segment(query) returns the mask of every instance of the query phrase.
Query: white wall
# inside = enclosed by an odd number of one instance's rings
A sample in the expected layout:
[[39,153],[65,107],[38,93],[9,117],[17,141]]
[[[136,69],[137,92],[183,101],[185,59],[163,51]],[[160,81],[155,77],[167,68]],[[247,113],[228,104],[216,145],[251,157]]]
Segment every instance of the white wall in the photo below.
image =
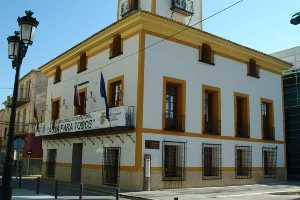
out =
[[[100,74],[102,71],[106,82],[111,79],[124,74],[124,93],[123,104],[129,106],[136,106],[137,78],[138,55],[130,56],[127,57],[127,55],[137,51],[139,43],[139,39],[138,34],[124,41],[123,46],[123,55],[120,56],[113,59],[109,59],[109,49],[106,50],[88,59],[88,63],[87,70],[81,73],[77,74],[77,64],[63,71],[62,72],[62,81],[56,84],[53,84],[54,76],[50,77],[48,80],[47,106],[46,119],[46,123],[51,120],[51,98],[61,97],[60,115],[60,119],[70,118],[70,117],[74,116],[74,108],[73,104],[74,96],[74,86],[84,82],[89,81],[89,83],[78,88],[79,89],[87,87],[87,102],[86,111],[91,112],[105,109],[104,99],[100,97]],[[62,103],[65,102],[65,105]]]
[[[264,70],[260,71],[260,78],[258,79],[247,76],[247,68],[246,64],[225,58],[217,55],[215,58],[215,66],[205,64],[198,61],[198,50],[193,48],[176,43],[167,41],[146,50],[145,65],[144,128],[158,129],[162,129],[162,111],[163,77],[167,76],[179,79],[186,80],[186,132],[201,133],[202,127],[201,121],[202,121],[202,84],[218,87],[221,89],[221,119],[222,135],[229,136],[234,136],[234,100],[233,93],[238,92],[248,94],[250,103],[250,126],[251,138],[256,138],[261,139],[261,120],[260,99],[265,98],[273,100],[274,104],[275,124],[276,140],[284,140],[283,125],[281,76]],[[161,39],[154,36],[146,35],[146,46],[154,43]]]
[[284,60],[293,64],[295,66],[292,68],[297,69],[299,69],[300,67],[300,46],[296,47],[293,48],[289,49],[288,49],[273,53],[272,55],[276,57]]
[[126,135],[119,135],[121,138],[121,140],[114,135],[108,137],[104,136],[98,137],[102,139],[100,140],[94,137],[89,138],[94,142],[84,139],[84,143],[81,139],[70,139],[61,141],[57,140],[53,142],[45,140],[43,142],[43,161],[46,162],[47,160],[47,149],[57,149],[57,157],[56,162],[61,163],[72,163],[72,152],[74,143],[83,143],[83,147],[82,163],[84,164],[103,165],[103,153],[105,147],[120,147],[121,150],[120,163],[121,166],[135,166],[135,143],[131,140],[135,140],[135,133],[130,133],[131,139]]
[[143,154],[151,154],[151,167],[162,167],[162,149],[163,141],[184,142],[186,143],[186,167],[202,167],[202,143],[217,144],[221,144],[222,160],[222,167],[235,167],[235,145],[246,145],[252,147],[252,167],[262,167],[262,147],[277,147],[277,167],[284,167],[285,165],[284,156],[285,158],[284,151],[284,145],[267,144],[246,142],[233,141],[215,140],[211,140],[200,138],[183,137],[175,136],[165,136],[153,134],[144,134],[144,140],[153,140],[160,141],[160,150],[145,149],[144,142],[143,145]]

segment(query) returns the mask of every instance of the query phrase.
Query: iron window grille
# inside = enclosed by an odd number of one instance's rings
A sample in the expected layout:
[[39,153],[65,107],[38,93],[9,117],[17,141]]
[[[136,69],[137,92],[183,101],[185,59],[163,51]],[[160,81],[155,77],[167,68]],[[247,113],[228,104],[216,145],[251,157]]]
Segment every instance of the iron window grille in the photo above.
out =
[[222,148],[221,144],[203,144],[202,147],[202,155],[203,171],[202,169],[203,177],[202,175],[203,180],[209,180],[222,179],[222,154],[221,150]]
[[260,74],[259,67],[258,68],[256,60],[252,59],[250,59],[250,60],[247,67],[247,75],[255,78],[260,78]]
[[265,178],[274,178],[276,177],[277,167],[277,147],[271,148],[273,147],[263,147],[262,152],[262,156],[264,175]]
[[119,147],[104,147],[103,164],[102,174],[103,182],[104,185],[117,186],[119,185],[120,167],[120,162],[121,148]]
[[163,170],[162,173],[163,181],[184,181],[185,179],[185,173],[186,153],[186,143],[184,142],[178,142],[165,141],[163,142],[162,159]]
[[235,160],[236,168],[235,166],[236,178],[239,179],[250,179],[252,176],[252,147],[250,146],[236,146],[235,149]]
[[194,11],[194,4],[193,0],[172,0],[171,5],[171,10],[182,14],[185,15],[189,16],[193,15]]

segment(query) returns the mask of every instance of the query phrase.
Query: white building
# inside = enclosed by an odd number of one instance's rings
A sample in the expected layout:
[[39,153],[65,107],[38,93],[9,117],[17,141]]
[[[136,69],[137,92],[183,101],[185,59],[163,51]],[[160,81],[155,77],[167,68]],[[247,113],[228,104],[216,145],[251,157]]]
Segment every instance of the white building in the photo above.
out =
[[293,69],[299,69],[300,67],[300,46],[296,47],[295,47],[276,52],[272,54],[271,55],[286,61],[292,63],[293,65]]
[[[201,0],[194,0],[194,12],[189,12],[182,2],[149,0],[127,7],[119,3],[119,20],[39,68],[49,77],[48,81],[46,123],[40,127],[39,135],[43,138],[44,162],[44,175],[61,180],[100,185],[100,184],[117,185],[124,189],[134,190],[221,185],[230,185],[247,184],[271,180],[284,180],[286,175],[281,72],[290,67],[289,63],[202,31],[198,28],[193,28],[186,25],[191,14],[194,21],[201,20]],[[110,108],[111,128],[105,117],[105,106],[104,99],[100,97],[100,75],[102,71],[105,80]],[[74,100],[75,85],[79,94],[81,104]],[[129,13],[124,11],[125,8],[131,8]],[[184,29],[180,34],[174,34]]]

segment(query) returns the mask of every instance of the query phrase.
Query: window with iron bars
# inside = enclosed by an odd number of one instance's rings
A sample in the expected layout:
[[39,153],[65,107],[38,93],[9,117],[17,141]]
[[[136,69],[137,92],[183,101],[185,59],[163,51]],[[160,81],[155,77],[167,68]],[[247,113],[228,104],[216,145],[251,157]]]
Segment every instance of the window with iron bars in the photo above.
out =
[[183,181],[185,178],[185,165],[186,147],[186,143],[180,142],[172,142],[164,141],[163,144],[163,153],[162,158],[163,172],[163,176],[162,176],[164,181]]
[[266,178],[275,178],[276,174],[277,164],[277,147],[273,148],[269,147],[263,147],[262,152],[264,176]]
[[202,169],[203,175],[203,179],[206,180],[217,179],[221,179],[222,177],[222,159],[221,144],[203,144],[202,147],[202,155],[203,171]]
[[236,171],[236,178],[239,179],[247,179],[252,177],[252,147],[250,146],[236,146],[235,149]]

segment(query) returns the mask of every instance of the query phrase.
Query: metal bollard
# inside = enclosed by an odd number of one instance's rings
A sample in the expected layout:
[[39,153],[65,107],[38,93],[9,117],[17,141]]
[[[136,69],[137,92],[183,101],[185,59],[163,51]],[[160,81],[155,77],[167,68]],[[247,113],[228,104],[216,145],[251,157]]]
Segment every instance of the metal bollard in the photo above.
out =
[[119,199],[120,188],[118,188],[117,187],[116,192],[115,196],[116,194],[116,200],[120,200]]
[[40,192],[40,181],[41,183],[40,177],[37,178],[36,187],[36,194],[38,195]]
[[56,200],[58,197],[58,182],[56,179],[55,184],[55,189],[54,194],[55,192],[54,196]]
[[21,188],[22,186],[22,175],[20,173],[18,180],[18,187]]
[[81,182],[79,190],[79,200],[82,200],[83,190],[83,184]]

